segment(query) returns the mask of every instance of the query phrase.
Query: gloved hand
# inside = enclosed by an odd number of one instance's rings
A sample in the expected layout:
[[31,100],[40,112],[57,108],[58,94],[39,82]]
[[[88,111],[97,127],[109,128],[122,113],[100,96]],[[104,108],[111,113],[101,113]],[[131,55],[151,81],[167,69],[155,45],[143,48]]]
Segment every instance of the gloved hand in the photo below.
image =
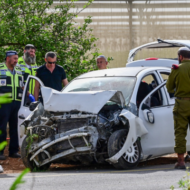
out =
[[5,93],[7,94],[0,95],[0,106],[1,108],[1,104],[5,104],[13,102],[12,101],[11,97],[10,99],[11,93]]
[[31,102],[35,102],[35,99],[33,95],[31,94],[29,94],[29,98]]

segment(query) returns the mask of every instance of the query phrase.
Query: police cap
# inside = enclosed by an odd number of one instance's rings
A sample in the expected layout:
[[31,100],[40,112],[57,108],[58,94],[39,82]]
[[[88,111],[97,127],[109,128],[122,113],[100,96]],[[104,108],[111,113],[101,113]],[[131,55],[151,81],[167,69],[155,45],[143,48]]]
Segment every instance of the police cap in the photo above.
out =
[[18,55],[18,53],[17,52],[13,50],[10,50],[6,52],[6,54],[5,61],[7,57],[10,56],[14,55]]
[[25,50],[27,50],[31,48],[31,49],[35,49],[36,50],[35,46],[32,44],[28,44],[25,46]]

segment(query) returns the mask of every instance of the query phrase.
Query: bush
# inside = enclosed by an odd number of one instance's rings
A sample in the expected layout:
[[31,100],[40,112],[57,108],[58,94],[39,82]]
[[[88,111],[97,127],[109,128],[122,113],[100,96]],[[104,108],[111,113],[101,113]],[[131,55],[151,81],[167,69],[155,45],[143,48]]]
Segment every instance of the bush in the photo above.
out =
[[[40,65],[44,63],[44,57],[46,52],[51,51],[57,52],[58,56],[58,64],[63,66],[67,74],[67,78],[70,80],[83,73],[96,69],[96,64],[95,59],[99,54],[95,44],[97,40],[92,34],[92,29],[89,28],[89,25],[92,21],[90,16],[85,19],[83,24],[79,26],[75,20],[78,14],[91,4],[93,0],[89,0],[83,8],[79,10],[75,5],[76,0],[60,0],[61,3],[53,7],[53,0],[37,0],[33,1],[29,0],[0,0],[0,8],[0,59],[4,60],[6,50],[14,50],[18,51],[20,57],[23,55],[23,49],[26,44],[32,44],[36,46],[37,50],[36,54],[37,56],[37,64]],[[76,12],[71,11],[76,9]]]

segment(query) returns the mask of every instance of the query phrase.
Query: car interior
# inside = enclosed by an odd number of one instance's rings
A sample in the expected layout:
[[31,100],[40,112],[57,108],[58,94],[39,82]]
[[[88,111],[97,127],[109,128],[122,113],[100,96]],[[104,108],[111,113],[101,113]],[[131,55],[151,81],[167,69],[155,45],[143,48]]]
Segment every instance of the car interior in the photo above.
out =
[[[139,108],[140,105],[142,101],[153,89],[157,87],[158,83],[155,78],[153,74],[145,76],[143,79],[142,79],[138,90],[136,103],[138,108]],[[161,106],[163,104],[162,95],[160,91],[160,90],[156,91],[152,96],[150,102],[150,107],[154,107]]]

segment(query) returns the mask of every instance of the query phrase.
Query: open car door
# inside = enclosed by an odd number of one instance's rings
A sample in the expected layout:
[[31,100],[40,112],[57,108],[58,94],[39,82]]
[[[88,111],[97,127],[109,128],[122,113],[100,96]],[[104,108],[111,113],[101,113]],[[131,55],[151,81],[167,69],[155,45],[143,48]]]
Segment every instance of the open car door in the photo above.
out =
[[35,83],[36,80],[40,83],[41,87],[44,86],[43,82],[37,77],[29,75],[24,88],[23,95],[21,103],[21,105],[20,109],[18,113],[18,131],[19,141],[19,145],[20,147],[24,138],[24,135],[21,139],[20,134],[20,125],[29,115],[32,111],[30,111],[29,107],[31,102],[29,98],[29,87],[31,83]]
[[[139,107],[139,117],[142,119],[145,126],[148,131],[148,134],[143,136],[141,140],[141,144],[143,149],[143,154],[151,158],[166,154],[169,154],[174,152],[174,132],[173,111],[173,105],[170,105],[168,101],[168,97],[166,95],[166,88],[164,88],[166,81],[164,81],[147,95],[141,103]],[[160,97],[159,101],[158,98],[155,97]]]

